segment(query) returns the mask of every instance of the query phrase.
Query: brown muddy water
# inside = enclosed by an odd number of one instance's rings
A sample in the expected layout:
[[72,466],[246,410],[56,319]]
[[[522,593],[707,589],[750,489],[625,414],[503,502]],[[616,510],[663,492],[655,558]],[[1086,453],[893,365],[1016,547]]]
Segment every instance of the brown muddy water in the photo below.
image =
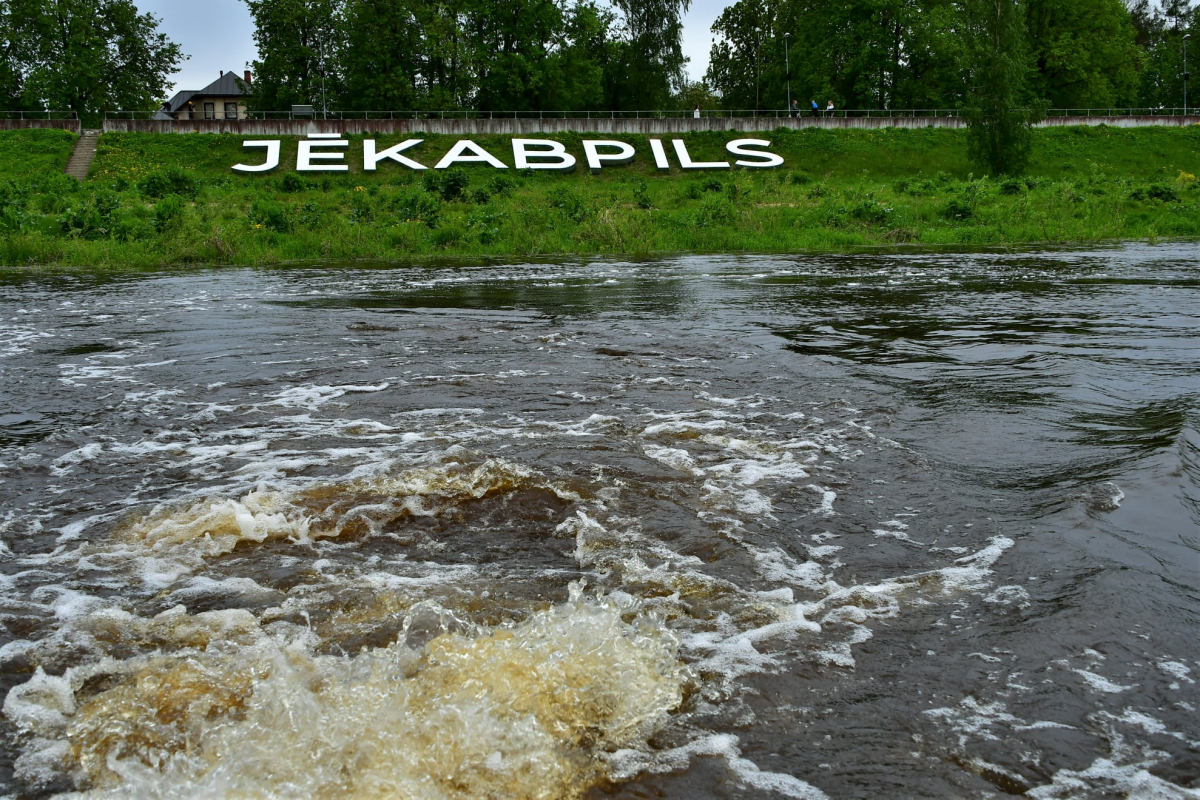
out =
[[1200,798],[1200,248],[1171,245],[1047,253],[766,258],[699,257],[644,263],[572,263],[417,269],[334,267],[101,277],[8,275],[0,284],[0,664],[4,696],[0,781],[10,796],[376,798]]

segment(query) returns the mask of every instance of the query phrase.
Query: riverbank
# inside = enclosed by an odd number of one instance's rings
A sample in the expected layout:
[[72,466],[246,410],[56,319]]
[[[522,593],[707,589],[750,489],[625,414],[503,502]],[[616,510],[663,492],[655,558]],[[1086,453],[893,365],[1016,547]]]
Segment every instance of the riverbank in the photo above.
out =
[[[231,165],[261,158],[242,149],[242,137],[105,134],[87,180],[81,184],[61,174],[75,137],[59,130],[0,132],[0,261],[3,265],[151,268],[194,263],[265,265],[301,260],[397,259],[428,256],[525,257],[544,255],[649,255],[671,252],[754,252],[835,251],[897,244],[991,246],[1200,236],[1200,125],[1187,128],[1067,128],[1036,130],[1033,169],[1019,180],[975,177],[966,156],[966,133],[954,130],[776,131],[766,136],[786,163],[780,170],[691,173],[656,171],[645,137],[616,136],[639,149],[635,162],[594,175],[583,169],[569,175],[494,170],[485,166],[419,173],[386,163],[375,173],[361,172],[362,137],[350,137],[350,173],[306,176],[293,172],[298,139],[284,139],[282,168],[271,175],[235,175]],[[699,133],[683,136],[696,160],[721,159],[729,133]],[[430,165],[454,143],[454,137],[432,136],[405,154]],[[509,138],[479,136],[472,139],[511,165]],[[551,136],[582,157],[579,134]],[[379,136],[380,149],[401,139]]]

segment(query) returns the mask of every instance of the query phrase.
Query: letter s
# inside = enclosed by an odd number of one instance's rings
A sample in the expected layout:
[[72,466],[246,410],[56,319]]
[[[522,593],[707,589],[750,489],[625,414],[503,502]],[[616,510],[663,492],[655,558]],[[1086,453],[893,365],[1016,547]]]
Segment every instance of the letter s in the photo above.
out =
[[751,139],[739,139],[727,143],[727,151],[732,155],[758,159],[753,161],[737,160],[735,164],[742,167],[762,169],[779,167],[784,164],[784,159],[776,154],[746,149],[747,147],[762,148],[770,147],[770,142],[765,140]]

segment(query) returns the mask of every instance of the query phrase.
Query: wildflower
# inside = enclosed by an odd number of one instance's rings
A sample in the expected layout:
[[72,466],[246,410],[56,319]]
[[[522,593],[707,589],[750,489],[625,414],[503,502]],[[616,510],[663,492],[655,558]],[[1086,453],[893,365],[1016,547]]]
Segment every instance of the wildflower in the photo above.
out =
[[361,192],[365,190],[363,186],[356,186],[354,190],[356,192]]

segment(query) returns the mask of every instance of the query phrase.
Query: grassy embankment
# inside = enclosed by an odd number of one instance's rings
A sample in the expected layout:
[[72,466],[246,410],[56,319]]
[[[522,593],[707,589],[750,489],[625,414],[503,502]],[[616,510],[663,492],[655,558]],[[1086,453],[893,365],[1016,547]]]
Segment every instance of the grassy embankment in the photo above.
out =
[[[0,132],[0,264],[140,268],[192,263],[267,264],[310,259],[390,259],[430,255],[514,257],[564,253],[641,255],[666,252],[823,251],[896,244],[985,246],[1198,236],[1200,226],[1200,125],[1186,129],[1063,128],[1036,131],[1033,169],[1021,180],[997,180],[972,177],[963,132],[939,129],[862,131],[807,130],[764,133],[787,164],[778,170],[662,174],[655,171],[645,137],[620,137],[639,148],[636,162],[594,176],[582,167],[570,176],[475,167],[421,174],[387,161],[374,173],[362,173],[361,137],[352,137],[349,174],[302,176],[294,172],[296,139],[285,140],[282,167],[272,175],[238,176],[229,168],[237,162],[260,163],[262,151],[244,152],[239,136],[105,134],[88,180],[82,186],[61,174],[74,139],[62,131]],[[725,160],[724,144],[734,133],[686,135],[693,158]],[[454,142],[453,137],[433,136],[406,154],[432,167]],[[510,139],[480,136],[473,139],[511,166]],[[556,136],[583,162],[580,135]],[[380,149],[403,138],[379,136]]]

